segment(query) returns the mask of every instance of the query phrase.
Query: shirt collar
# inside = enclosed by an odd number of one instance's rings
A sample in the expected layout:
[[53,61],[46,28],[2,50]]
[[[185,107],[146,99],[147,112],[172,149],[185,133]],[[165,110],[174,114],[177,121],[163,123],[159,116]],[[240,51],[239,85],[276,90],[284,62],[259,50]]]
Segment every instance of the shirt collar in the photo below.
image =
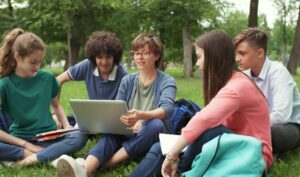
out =
[[[267,73],[268,70],[270,66],[270,61],[268,57],[266,57],[264,64],[260,73],[257,78],[262,79],[260,80],[265,80]],[[250,71],[250,73],[252,78],[255,78],[255,75],[254,77]]]
[[[113,81],[117,78],[116,77],[118,66],[116,65],[114,65],[113,69],[109,76],[108,80]],[[95,67],[94,71],[93,72],[94,76],[99,76],[98,67]]]

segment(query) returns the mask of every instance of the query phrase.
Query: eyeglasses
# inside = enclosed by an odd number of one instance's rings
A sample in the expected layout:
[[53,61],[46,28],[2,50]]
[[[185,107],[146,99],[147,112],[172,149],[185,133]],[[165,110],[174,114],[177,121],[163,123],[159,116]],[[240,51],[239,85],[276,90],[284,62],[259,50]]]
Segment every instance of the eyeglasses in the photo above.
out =
[[142,57],[146,57],[150,56],[151,52],[149,51],[144,51],[140,52],[136,51],[131,51],[130,54],[135,57],[141,56]]

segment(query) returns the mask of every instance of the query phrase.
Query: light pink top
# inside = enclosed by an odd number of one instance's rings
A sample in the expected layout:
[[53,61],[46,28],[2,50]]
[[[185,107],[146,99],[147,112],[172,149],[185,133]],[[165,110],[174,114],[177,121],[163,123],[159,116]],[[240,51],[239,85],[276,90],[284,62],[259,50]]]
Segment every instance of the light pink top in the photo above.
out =
[[184,138],[188,143],[192,143],[206,130],[222,124],[237,134],[255,137],[257,139],[263,144],[262,153],[268,169],[272,162],[272,153],[271,138],[268,105],[266,100],[262,94],[252,81],[240,72],[235,72],[228,82],[217,94],[205,108],[204,108],[193,117],[186,127],[182,129],[182,134]]

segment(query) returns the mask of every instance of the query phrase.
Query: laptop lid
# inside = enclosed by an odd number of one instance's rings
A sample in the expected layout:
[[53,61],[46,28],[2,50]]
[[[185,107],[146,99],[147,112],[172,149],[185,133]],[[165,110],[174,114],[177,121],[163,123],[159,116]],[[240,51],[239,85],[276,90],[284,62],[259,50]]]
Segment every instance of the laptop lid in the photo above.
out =
[[121,134],[125,135],[128,134],[132,134],[132,130],[127,129],[127,126],[120,121],[121,116],[127,113],[127,106],[125,101],[121,100],[97,100],[75,99],[70,99],[69,102],[74,114],[78,125],[80,130],[89,132],[93,134],[101,133],[114,134]]

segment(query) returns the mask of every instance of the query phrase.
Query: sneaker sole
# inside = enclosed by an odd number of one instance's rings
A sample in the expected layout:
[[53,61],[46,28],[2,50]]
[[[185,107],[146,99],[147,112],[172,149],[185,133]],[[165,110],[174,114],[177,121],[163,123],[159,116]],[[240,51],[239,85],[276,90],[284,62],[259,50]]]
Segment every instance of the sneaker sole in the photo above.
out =
[[72,166],[68,162],[68,161],[64,159],[60,159],[57,164],[57,173],[58,177],[76,177],[75,171],[74,173]]

